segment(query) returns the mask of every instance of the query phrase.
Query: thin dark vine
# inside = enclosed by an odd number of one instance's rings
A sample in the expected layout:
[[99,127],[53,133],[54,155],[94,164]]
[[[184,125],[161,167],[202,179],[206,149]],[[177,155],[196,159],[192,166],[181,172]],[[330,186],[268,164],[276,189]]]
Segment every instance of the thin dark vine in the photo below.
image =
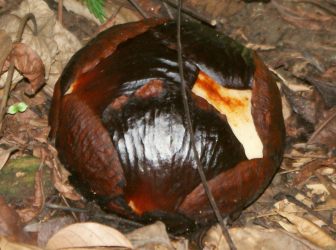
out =
[[219,223],[223,234],[231,250],[235,250],[236,248],[231,238],[217,205],[215,200],[208,185],[199,156],[198,152],[196,148],[195,137],[192,124],[189,106],[188,103],[188,98],[186,92],[186,86],[184,78],[183,62],[182,53],[181,30],[181,20],[182,0],[178,0],[177,23],[177,40],[178,62],[179,70],[181,85],[181,91],[183,100],[183,104],[187,123],[187,129],[190,135],[191,146],[193,152],[197,167],[198,172],[200,177],[206,194],[208,198],[212,208]]

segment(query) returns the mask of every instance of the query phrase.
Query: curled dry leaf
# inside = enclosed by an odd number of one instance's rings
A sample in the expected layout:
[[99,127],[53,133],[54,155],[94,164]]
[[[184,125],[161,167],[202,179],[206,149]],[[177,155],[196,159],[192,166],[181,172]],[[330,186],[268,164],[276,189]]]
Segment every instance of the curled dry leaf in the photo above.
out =
[[[26,242],[30,241],[29,237],[23,230],[23,225],[21,221],[20,217],[14,209],[8,206],[3,197],[0,196],[0,236],[5,236],[7,239],[19,242]],[[2,249],[1,244],[0,245],[0,249]]]
[[310,144],[320,144],[328,146],[329,149],[335,149],[336,147],[336,107],[334,107],[326,112],[323,116],[323,119],[318,124],[315,130],[315,131],[310,138],[308,142]]
[[25,226],[24,229],[25,231],[30,232],[37,234],[37,245],[41,247],[45,247],[49,239],[58,231],[65,227],[74,223],[75,223],[75,219],[71,216],[67,216],[61,215],[61,216],[43,221],[33,222]]
[[40,248],[35,246],[24,244],[16,243],[9,241],[5,238],[0,236],[0,249],[7,250],[44,250]]
[[70,185],[68,181],[69,173],[64,167],[57,164],[56,160],[52,160],[53,163],[49,164],[50,167],[51,165],[52,173],[52,178],[54,186],[57,190],[58,191],[67,198],[71,200],[76,200],[76,201],[81,199],[81,196],[75,191],[74,187]]
[[[22,42],[31,47],[40,57],[45,67],[45,78],[47,85],[42,89],[48,94],[52,96],[54,85],[65,65],[74,52],[82,46],[78,40],[72,33],[62,27],[61,25],[56,19],[54,12],[50,9],[45,1],[41,0],[26,0],[21,3],[19,8],[9,14],[0,16],[0,29],[5,30],[10,37],[14,40],[19,26],[22,19],[27,13],[32,13],[36,17],[37,25],[37,36],[33,35],[31,23],[29,21],[23,33]],[[13,82],[18,82],[24,77],[17,72],[14,75]],[[6,74],[3,74],[0,79],[2,83],[6,78]]]
[[121,233],[115,229],[98,223],[86,222],[88,223],[79,223],[73,224],[62,229],[50,238],[47,244],[46,248],[49,249],[79,248],[80,247],[121,247],[125,248],[132,249],[133,247],[129,240]]
[[18,149],[18,148],[14,146],[15,147],[12,147],[6,150],[2,149],[0,149],[0,170],[1,170],[8,160],[11,154]]
[[30,84],[27,88],[25,92],[29,95],[33,95],[41,88],[44,83],[45,70],[44,65],[41,59],[38,55],[32,48],[27,45],[23,43],[15,43],[11,52],[8,58],[8,61],[12,62],[17,70],[25,77],[29,80]]
[[[130,233],[126,235],[136,249],[173,249],[172,245],[167,232],[166,229],[165,225],[161,222],[156,222],[156,223],[137,229]],[[151,246],[152,248],[149,247]]]
[[[293,1],[273,1],[273,4],[277,9],[283,18],[297,27],[311,30],[316,31],[326,30],[327,31],[334,31],[330,27],[334,27],[335,21],[331,15],[324,14],[323,12],[319,12],[313,13],[315,12],[305,10],[298,4]],[[293,5],[292,6],[288,5],[288,7],[282,2],[287,2]]]
[[45,147],[35,148],[34,152],[34,156],[43,159],[45,159],[45,164],[51,169],[52,173],[52,181],[54,186],[62,195],[71,200],[79,200],[82,198],[69,183],[68,178],[70,174],[59,162],[57,159],[57,152],[55,148],[51,145],[49,144]]
[[17,211],[20,216],[22,221],[26,223],[30,221],[38,215],[43,207],[44,203],[44,197],[42,179],[42,171],[40,170],[36,172],[35,177],[35,191],[33,204],[30,207],[18,210]]
[[0,72],[2,71],[4,63],[12,48],[12,41],[10,37],[5,31],[1,30],[0,31],[0,45],[1,43],[0,52]]
[[[322,248],[327,249],[327,248],[334,249],[336,248],[336,241],[329,235],[319,227],[315,224],[310,221],[303,218],[290,213],[282,212],[277,212],[292,223],[292,227],[288,225],[283,228],[286,230],[290,230],[291,232],[295,232],[295,231],[300,235],[311,242]],[[284,223],[280,224],[280,225],[284,226]]]
[[[237,250],[243,250],[247,249],[252,250],[268,249],[277,250],[281,250],[285,249],[292,250],[316,250],[321,249],[314,246],[308,242],[297,237],[280,230],[274,229],[266,229],[261,227],[253,226],[255,227],[235,228],[231,228],[229,232],[236,246]],[[220,227],[218,225],[211,227],[202,240],[203,245],[205,250],[215,249],[228,250],[229,247],[225,240],[225,237],[222,235]]]

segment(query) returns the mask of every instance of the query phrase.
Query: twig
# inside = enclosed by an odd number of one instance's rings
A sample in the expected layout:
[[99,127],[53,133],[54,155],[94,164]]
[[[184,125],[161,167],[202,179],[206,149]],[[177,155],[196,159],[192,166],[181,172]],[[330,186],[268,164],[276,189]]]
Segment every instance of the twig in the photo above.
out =
[[[70,206],[66,198],[62,195],[61,194],[61,198],[67,207],[71,207]],[[71,211],[72,216],[74,217],[75,221],[79,221],[78,217],[77,216],[74,212]]]
[[145,13],[141,7],[136,1],[132,0],[128,0],[134,7],[144,18],[148,18],[149,16]]
[[[117,223],[121,223],[127,225],[129,225],[135,227],[141,227],[144,225],[143,224],[129,220],[113,215],[109,214],[104,214],[98,213],[93,216],[93,218],[97,218],[115,221]],[[68,206],[64,206],[51,203],[47,203],[46,202],[45,207],[52,209],[55,209],[65,211],[69,211],[73,213],[88,213],[91,211],[88,209],[75,208]]]
[[95,218],[100,218],[115,221],[113,222],[121,223],[125,225],[133,226],[134,227],[139,228],[144,226],[143,224],[130,220],[126,219],[110,214],[101,214],[99,213],[93,216]]
[[186,92],[186,86],[184,78],[183,63],[182,53],[181,34],[181,18],[182,0],[178,0],[177,21],[177,40],[178,62],[179,70],[181,85],[181,91],[183,99],[183,104],[187,123],[187,129],[190,136],[190,140],[192,149],[196,163],[198,172],[200,177],[206,194],[217,219],[221,227],[223,235],[224,235],[231,250],[235,250],[236,248],[234,244],[224,223],[224,221],[221,215],[215,200],[208,185],[199,156],[198,152],[196,148],[195,137],[192,127],[192,123],[190,113],[188,102],[188,98]]
[[301,193],[300,191],[294,188],[294,189],[291,193],[293,194],[278,193],[280,194],[276,195],[276,200],[286,199],[290,202],[293,203],[299,207],[303,209],[318,219],[324,222],[331,230],[335,232],[336,231],[336,227],[332,224],[326,222],[326,221],[320,214],[309,207],[300,201],[295,198],[295,194]]
[[174,16],[170,8],[166,2],[162,0],[162,4],[164,7],[170,19],[173,19],[174,17]]
[[328,119],[324,121],[312,135],[310,138],[307,143],[310,144],[311,144],[321,131],[327,126],[329,122],[335,118],[336,118],[336,112],[333,112],[335,113],[331,115]]
[[[11,87],[12,79],[14,72],[14,63],[10,61],[10,64],[7,77],[5,83],[4,92],[3,90],[3,95],[0,106],[0,131],[2,130],[4,115],[5,117],[7,102],[8,100]],[[15,42],[17,42],[21,41],[23,33],[26,23],[30,20],[32,21],[34,26],[33,29],[33,34],[36,35],[37,33],[37,26],[35,16],[31,13],[29,13],[25,15],[21,21],[20,25],[17,32]]]
[[[181,11],[186,14],[209,25],[212,26],[216,26],[217,22],[215,19],[209,19],[208,17],[196,12],[193,10],[183,6],[182,8],[181,6]],[[178,5],[172,1],[170,0],[162,0],[171,6],[175,8],[178,8]]]
[[90,211],[86,209],[75,208],[66,206],[63,206],[51,203],[47,203],[46,202],[45,207],[52,209],[55,209],[60,210],[73,212],[82,213],[87,213]]
[[63,0],[58,0],[58,21],[59,21],[62,26],[63,24]]

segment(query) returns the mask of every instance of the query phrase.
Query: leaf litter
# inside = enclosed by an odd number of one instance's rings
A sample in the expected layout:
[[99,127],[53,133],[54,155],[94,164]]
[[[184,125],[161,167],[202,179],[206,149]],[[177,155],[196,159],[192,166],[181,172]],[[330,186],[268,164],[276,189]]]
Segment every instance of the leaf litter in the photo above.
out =
[[[286,127],[288,139],[284,161],[279,172],[266,192],[232,224],[231,235],[239,249],[258,249],[263,246],[275,249],[329,249],[334,246],[335,236],[336,201],[332,190],[336,188],[335,159],[335,99],[333,95],[336,91],[335,78],[335,61],[332,55],[335,51],[335,31],[329,28],[335,24],[336,16],[335,5],[330,1],[272,1],[268,3],[245,3],[232,0],[226,0],[215,6],[211,1],[185,0],[185,6],[193,13],[217,22],[217,28],[258,51],[274,73],[282,90],[283,100],[286,105]],[[19,70],[15,74],[13,82],[17,83],[11,94],[8,106],[23,101],[29,106],[26,112],[5,117],[3,135],[0,142],[5,148],[1,158],[3,165],[11,158],[19,158],[27,153],[43,160],[45,166],[53,171],[53,185],[63,196],[69,198],[68,209],[85,206],[80,197],[68,182],[68,173],[57,160],[57,151],[48,143],[47,111],[54,84],[62,69],[73,53],[81,47],[80,41],[56,21],[56,10],[50,10],[43,0],[33,1],[25,0],[19,7],[0,17],[0,26],[6,33],[0,33],[0,39],[5,42],[0,55],[6,70],[6,60],[18,60]],[[65,8],[96,22],[93,31],[88,37],[109,26],[124,22],[139,20],[141,16],[128,1],[106,0],[107,23],[98,27],[99,22],[86,13],[87,9],[79,6],[80,2],[63,0]],[[26,227],[35,223],[43,223],[44,218],[50,220],[55,216],[68,216],[69,212],[58,212],[44,206],[44,200],[63,203],[61,198],[44,197],[37,183],[36,193],[27,207],[16,207],[16,221],[19,217],[19,229],[12,228],[12,234],[16,237],[20,236],[25,221],[33,220]],[[187,249],[188,242],[180,241],[177,245],[172,243],[177,240],[164,233],[166,228],[154,224],[154,230],[149,228],[150,236],[146,239],[145,232],[141,232],[136,237],[142,245],[157,246],[157,242],[147,242],[149,238],[162,237],[159,242],[166,244],[164,249]],[[21,18],[29,11],[35,14],[39,29],[37,36],[33,36],[33,30],[30,22],[25,30],[20,51],[15,54],[13,49],[17,44],[12,44]],[[30,83],[37,79],[42,79],[43,71],[41,65],[45,66],[43,80],[46,84],[32,99],[25,95],[27,84],[22,80],[24,75]],[[219,230],[214,240],[209,240],[213,227],[202,240],[204,249],[226,249],[219,242]],[[166,11],[160,1],[146,1],[148,12],[152,4],[158,14]],[[2,238],[0,244],[13,244],[8,239],[20,242],[17,238]],[[290,195],[294,200],[290,201],[283,197],[278,197],[279,192]],[[73,13],[66,11],[67,20],[77,20]],[[43,236],[43,230],[38,230],[34,232]],[[64,22],[64,26],[75,25],[70,22]],[[81,22],[82,27],[77,27],[78,34],[84,28]],[[17,55],[17,59],[10,59],[9,55]],[[5,227],[0,222],[0,232]],[[169,9],[174,13],[175,9],[170,5]],[[2,83],[6,77],[4,73],[1,78]],[[86,213],[85,220],[92,218]],[[40,63],[28,63],[35,61]]]

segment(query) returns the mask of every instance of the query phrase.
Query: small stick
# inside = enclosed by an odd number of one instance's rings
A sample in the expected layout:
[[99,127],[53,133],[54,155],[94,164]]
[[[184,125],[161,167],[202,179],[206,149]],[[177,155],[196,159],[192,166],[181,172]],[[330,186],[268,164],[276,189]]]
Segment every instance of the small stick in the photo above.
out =
[[[68,202],[64,196],[62,195],[61,194],[61,198],[68,208],[69,207],[70,207],[69,203]],[[74,212],[71,211],[72,216],[74,217],[75,221],[79,221],[78,217],[77,216]]]
[[128,0],[134,7],[144,18],[148,18],[149,17],[137,2],[133,0]]
[[[123,223],[121,224],[129,225],[135,227],[141,227],[144,225],[143,224],[129,220],[113,215],[109,214],[103,214],[99,213],[94,215],[93,214],[93,218],[100,218],[114,221],[118,223]],[[69,211],[73,213],[88,213],[91,211],[88,209],[75,208],[68,206],[64,206],[51,203],[47,203],[46,202],[45,207],[52,209],[62,210],[65,211]]]
[[51,203],[47,203],[46,202],[45,207],[52,209],[55,209],[60,210],[73,212],[80,213],[87,213],[90,211],[86,209],[84,209],[76,208],[64,206],[59,205]]
[[329,123],[329,122],[335,118],[336,118],[336,112],[333,113],[335,114],[333,114],[319,126],[316,130],[312,135],[308,141],[307,143],[311,145],[314,140],[319,134]]
[[[3,97],[1,101],[0,108],[0,131],[2,130],[4,115],[5,117],[7,102],[8,100],[11,87],[12,79],[14,72],[14,64],[15,63],[11,62],[9,68],[4,88]],[[26,23],[30,20],[32,21],[34,26],[33,29],[33,35],[36,36],[37,32],[37,26],[35,17],[32,13],[28,13],[22,19],[16,35],[15,43],[20,42],[22,38],[23,33]]]
[[188,98],[186,92],[186,84],[184,79],[183,62],[182,54],[181,33],[181,18],[182,0],[178,0],[177,23],[177,41],[178,61],[179,71],[181,84],[181,88],[183,103],[186,119],[187,129],[190,135],[191,146],[193,152],[197,167],[198,172],[206,194],[209,200],[211,206],[220,225],[223,234],[231,250],[235,250],[236,248],[224,223],[224,221],[219,210],[215,200],[208,185],[199,156],[198,152],[196,148],[195,137],[192,124],[188,102]]
[[[181,7],[182,12],[188,15],[205,23],[211,26],[216,26],[217,22],[215,19],[209,19],[208,17],[194,11],[186,7]],[[169,0],[162,0],[171,6],[175,8],[179,7],[173,1]]]
[[170,19],[173,19],[174,17],[174,16],[171,10],[170,9],[170,8],[166,2],[162,0],[162,3]]
[[59,21],[62,26],[63,24],[63,0],[58,0],[58,21]]
[[123,223],[121,224],[132,226],[138,228],[143,227],[144,225],[140,223],[133,221],[122,218],[111,214],[99,214],[92,216],[95,218],[101,218],[110,220],[114,221],[118,223]]

